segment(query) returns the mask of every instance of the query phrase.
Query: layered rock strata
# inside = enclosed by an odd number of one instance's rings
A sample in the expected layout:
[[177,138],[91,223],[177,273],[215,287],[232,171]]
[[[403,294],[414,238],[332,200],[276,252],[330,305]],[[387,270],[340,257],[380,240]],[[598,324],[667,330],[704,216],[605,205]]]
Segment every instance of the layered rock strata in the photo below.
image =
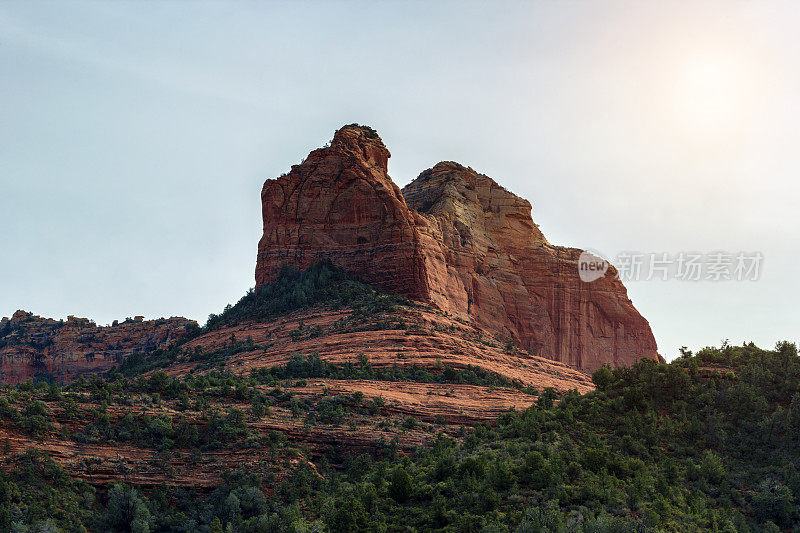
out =
[[531,204],[501,187],[490,178],[454,162],[442,162],[425,171],[401,191],[387,174],[389,152],[373,129],[352,124],[337,131],[330,145],[316,150],[284,176],[266,182],[262,190],[263,235],[259,243],[256,271],[257,287],[274,281],[284,264],[304,268],[319,260],[327,260],[373,285],[429,303],[454,316],[465,318],[537,355],[584,370],[593,370],[605,364],[628,365],[643,357],[660,358],[648,323],[635,309],[612,266],[601,279],[588,283],[580,280],[578,268],[579,249],[550,245],[531,217]]
[[14,384],[36,378],[54,379],[60,382],[70,382],[82,376],[107,370],[129,355],[137,353],[145,355],[169,346],[185,336],[189,329],[198,326],[196,322],[183,318],[171,318],[146,321],[139,317],[109,326],[98,326],[88,319],[71,316],[65,321],[44,318],[24,311],[17,311],[12,317],[0,319],[0,383]]

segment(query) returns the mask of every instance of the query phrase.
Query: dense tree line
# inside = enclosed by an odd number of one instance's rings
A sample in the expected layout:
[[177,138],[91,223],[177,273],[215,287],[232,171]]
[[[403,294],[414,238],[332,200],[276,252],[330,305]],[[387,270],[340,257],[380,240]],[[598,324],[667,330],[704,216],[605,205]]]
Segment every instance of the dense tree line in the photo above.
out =
[[[117,485],[103,492],[71,479],[47,458],[32,452],[16,458],[17,469],[0,480],[0,529],[40,531],[52,526],[78,532],[84,527],[99,531],[377,531],[385,530],[500,531],[782,531],[800,527],[797,501],[800,497],[800,359],[794,344],[781,343],[773,350],[727,345],[685,354],[667,365],[646,359],[630,368],[602,369],[593,375],[598,390],[585,394],[570,393],[559,399],[543,392],[531,409],[503,414],[496,424],[477,427],[458,440],[440,435],[410,456],[398,455],[390,445],[378,456],[333,456],[317,460],[316,469],[303,462],[271,491],[266,481],[234,472],[209,497],[167,488],[145,495],[135,488]],[[194,383],[156,376],[133,384],[180,398],[182,387],[197,387]],[[320,410],[333,421],[346,419],[348,412],[334,399]],[[106,388],[120,385],[86,383],[100,402]],[[225,388],[225,376],[197,376],[218,387]],[[292,378],[314,373],[313,366],[292,368]],[[243,434],[217,438],[221,446],[233,445]],[[222,425],[237,426],[236,415],[220,414]],[[237,386],[231,383],[225,394],[237,395]],[[43,416],[37,406],[29,416]]]

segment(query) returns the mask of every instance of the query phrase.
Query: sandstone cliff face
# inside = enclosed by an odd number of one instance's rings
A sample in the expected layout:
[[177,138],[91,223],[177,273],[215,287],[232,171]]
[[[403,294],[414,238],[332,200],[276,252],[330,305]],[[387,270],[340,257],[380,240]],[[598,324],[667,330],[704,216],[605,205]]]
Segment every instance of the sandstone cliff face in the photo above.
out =
[[276,279],[283,264],[291,264],[303,269],[315,262],[328,259],[366,280],[377,281],[386,290],[421,299],[427,298],[424,269],[420,254],[413,213],[409,210],[400,191],[387,174],[387,162],[390,155],[380,139],[373,131],[359,127],[345,127],[337,132],[330,146],[313,151],[301,164],[293,167],[290,173],[275,180],[267,180],[262,190],[263,235],[259,243],[255,285],[260,286]]
[[591,371],[607,363],[614,365],[630,364],[642,357],[658,358],[655,341],[647,321],[635,310],[613,268],[602,279],[589,283],[581,282],[576,265],[580,250],[550,245],[531,219],[531,203],[510,193],[489,178],[454,162],[443,162],[424,172],[401,192],[387,174],[388,151],[372,129],[351,125],[338,130],[330,146],[313,151],[303,163],[293,167],[288,175],[266,182],[262,191],[264,234],[260,241],[256,272],[257,287],[274,280],[284,263],[303,268],[323,258],[383,289],[430,303],[451,314],[472,320],[482,327],[513,340],[532,354]]
[[190,326],[197,326],[196,322],[183,318],[175,318],[144,321],[141,317],[112,326],[100,327],[86,318],[69,317],[66,322],[43,318],[24,311],[18,311],[10,318],[3,318],[0,322],[0,384],[15,384],[40,376],[50,376],[60,382],[68,382],[88,374],[106,371],[127,356],[136,353],[147,354],[170,345],[185,336]]
[[656,344],[648,323],[634,308],[613,268],[603,277],[589,284],[580,280],[577,265],[581,250],[550,245],[531,219],[531,203],[507,191],[488,177],[453,162],[443,162],[424,172],[402,191],[410,208],[415,209],[422,220],[418,225],[425,247],[428,271],[438,273],[430,276],[430,299],[441,308],[456,314],[466,313],[481,324],[494,325],[533,353],[583,369],[594,370],[607,363],[614,365],[630,364],[640,357],[657,358]]

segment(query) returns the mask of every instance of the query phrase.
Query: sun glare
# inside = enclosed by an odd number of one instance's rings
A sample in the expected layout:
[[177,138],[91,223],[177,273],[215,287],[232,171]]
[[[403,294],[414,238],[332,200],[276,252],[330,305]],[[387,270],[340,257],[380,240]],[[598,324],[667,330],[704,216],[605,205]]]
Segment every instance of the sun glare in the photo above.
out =
[[743,100],[742,96],[746,80],[735,62],[723,57],[709,57],[694,57],[684,65],[682,72],[677,73],[676,107],[681,119],[688,127],[696,129],[695,133],[708,134],[715,132],[723,133],[724,128],[734,125],[741,116]]

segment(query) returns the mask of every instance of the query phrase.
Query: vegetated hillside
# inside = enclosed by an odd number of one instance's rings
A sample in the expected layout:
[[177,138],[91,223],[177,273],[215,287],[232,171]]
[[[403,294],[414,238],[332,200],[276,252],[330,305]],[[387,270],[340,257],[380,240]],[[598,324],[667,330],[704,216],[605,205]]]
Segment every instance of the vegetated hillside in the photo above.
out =
[[[573,388],[583,392],[594,388],[588,375],[563,364],[520,351],[510,340],[491,336],[470,322],[457,319],[431,307],[398,296],[382,293],[323,262],[301,272],[287,267],[275,283],[250,292],[219,315],[211,315],[206,326],[172,349],[129,357],[120,367],[123,374],[134,375],[161,369],[173,377],[213,369],[243,375],[256,375],[272,367],[315,356],[342,369],[337,371],[317,369],[316,377],[405,381],[453,381],[454,372],[458,371],[460,383],[542,389],[550,386],[563,393]],[[351,370],[366,363],[373,369],[369,375]]]
[[[784,342],[771,351],[752,346],[709,348],[667,364],[644,360],[631,368],[601,369],[592,376],[598,389],[583,395],[570,392],[557,401],[552,391],[541,392],[530,407],[501,414],[497,420],[469,427],[393,416],[376,396],[324,392],[305,397],[299,390],[313,389],[316,379],[301,376],[342,370],[314,360],[269,371],[278,387],[264,389],[252,381],[219,374],[172,379],[161,373],[133,380],[79,382],[65,389],[46,384],[6,387],[0,404],[5,472],[0,483],[0,528],[23,530],[22,524],[51,524],[74,532],[86,527],[96,531],[283,531],[434,530],[471,531],[776,531],[794,528],[800,523],[796,504],[800,489],[798,441],[800,433],[800,362],[795,345]],[[85,443],[80,451],[102,446],[109,450],[97,479],[91,475],[92,463],[83,466],[20,447],[37,441]],[[315,447],[322,442],[312,436],[332,432],[360,436],[376,417],[387,436],[380,448]],[[192,476],[213,481],[200,491],[181,489]],[[157,486],[134,487],[148,467]],[[291,374],[294,387],[282,386]]]
[[[4,387],[0,399],[0,530],[29,531],[233,531],[698,531],[702,530],[775,531],[800,526],[796,503],[800,494],[800,363],[795,344],[781,343],[771,352],[753,346],[709,348],[667,364],[645,359],[631,368],[599,369],[592,377],[597,389],[562,393],[476,366],[377,360],[376,366],[367,355],[328,360],[317,353],[300,353],[263,365],[235,365],[238,355],[270,350],[259,343],[283,346],[338,334],[414,330],[429,324],[413,313],[432,313],[399,298],[381,294],[323,264],[304,273],[288,271],[274,287],[245,296],[180,347],[130,358],[104,378],[81,379],[65,387],[43,382]],[[231,328],[247,330],[308,309],[341,315],[324,328],[287,319],[281,332],[242,341]],[[488,356],[524,359],[513,347],[485,338]],[[469,337],[452,322],[445,330],[454,338]],[[420,324],[397,324],[411,315]]]

